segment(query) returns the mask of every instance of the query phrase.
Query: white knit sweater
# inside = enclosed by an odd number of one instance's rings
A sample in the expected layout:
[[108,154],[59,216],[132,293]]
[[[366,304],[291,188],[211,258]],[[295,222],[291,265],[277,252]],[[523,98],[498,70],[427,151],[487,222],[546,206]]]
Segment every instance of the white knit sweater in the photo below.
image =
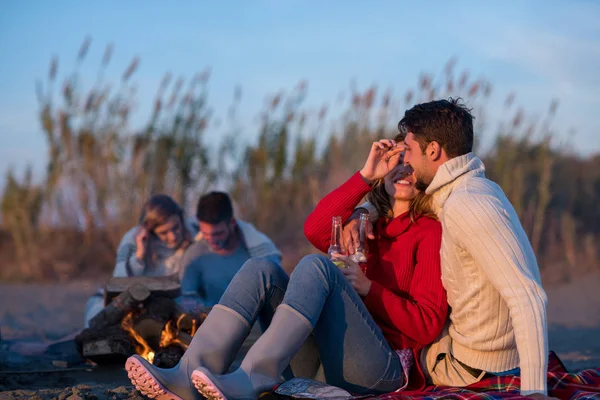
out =
[[[447,291],[448,301],[451,308],[449,334],[452,339],[452,352],[457,359],[471,367],[491,372],[500,372],[521,367],[521,395],[537,392],[547,393],[546,382],[548,349],[546,308],[547,297],[542,287],[536,257],[514,209],[499,186],[485,177],[485,167],[480,159],[470,154],[451,159],[440,167],[426,192],[433,196],[435,210],[443,226],[441,254],[443,285]],[[375,208],[367,204],[366,207],[372,214]]]

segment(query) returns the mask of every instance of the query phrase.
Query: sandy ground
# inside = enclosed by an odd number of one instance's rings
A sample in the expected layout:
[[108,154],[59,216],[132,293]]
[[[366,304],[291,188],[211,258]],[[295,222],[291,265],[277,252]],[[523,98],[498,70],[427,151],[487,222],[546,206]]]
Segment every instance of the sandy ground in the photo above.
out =
[[[74,282],[65,284],[42,285],[36,284],[0,285],[0,330],[4,345],[0,344],[0,399],[121,399],[138,399],[142,398],[132,387],[122,367],[88,369],[78,366],[64,368],[53,365],[51,359],[26,357],[7,351],[7,343],[51,341],[78,330],[82,326],[83,312],[88,296],[96,290],[96,285],[88,282]],[[600,273],[586,276],[567,284],[546,288],[549,299],[548,311],[550,348],[558,353],[570,370],[578,370],[600,366]],[[256,331],[246,344],[244,351],[256,336]]]

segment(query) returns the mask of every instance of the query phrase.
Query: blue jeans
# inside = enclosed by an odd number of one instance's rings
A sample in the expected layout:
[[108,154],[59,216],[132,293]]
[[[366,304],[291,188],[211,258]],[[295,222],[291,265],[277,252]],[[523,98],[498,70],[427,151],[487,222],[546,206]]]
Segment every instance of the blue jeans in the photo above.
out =
[[236,311],[251,324],[258,318],[264,330],[269,323],[279,303],[287,304],[307,318],[314,327],[314,336],[326,382],[355,394],[384,393],[396,390],[404,384],[403,371],[399,359],[388,343],[359,296],[339,269],[324,256],[310,255],[302,259],[289,278],[278,265],[265,259],[249,259],[235,276],[219,303]]

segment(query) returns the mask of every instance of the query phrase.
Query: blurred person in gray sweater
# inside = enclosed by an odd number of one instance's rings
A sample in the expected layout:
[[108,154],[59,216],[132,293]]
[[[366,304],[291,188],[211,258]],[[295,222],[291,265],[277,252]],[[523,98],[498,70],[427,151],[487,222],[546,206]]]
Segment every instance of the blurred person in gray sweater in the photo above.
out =
[[[184,264],[182,262],[183,257],[198,231],[198,224],[192,219],[186,218],[182,209],[175,200],[165,194],[158,194],[151,197],[144,205],[138,225],[130,229],[122,238],[117,251],[115,268],[112,277],[155,276],[182,276]],[[89,321],[104,308],[104,289],[100,289],[87,302],[85,314],[85,327],[89,327]]]

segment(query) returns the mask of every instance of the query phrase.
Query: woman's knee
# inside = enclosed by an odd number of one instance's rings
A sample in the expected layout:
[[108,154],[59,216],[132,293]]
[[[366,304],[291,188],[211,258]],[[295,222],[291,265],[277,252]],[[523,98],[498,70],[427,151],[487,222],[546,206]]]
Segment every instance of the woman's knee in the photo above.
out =
[[260,275],[270,276],[278,280],[282,279],[287,280],[288,278],[286,273],[280,265],[276,262],[268,258],[256,257],[258,258],[250,258],[245,262],[240,270],[240,273],[245,274],[251,274],[251,276],[255,276]]
[[324,276],[329,276],[330,272],[336,267],[326,256],[318,254],[310,254],[302,258],[294,270],[293,274],[294,273],[314,272],[317,271],[321,272]]

